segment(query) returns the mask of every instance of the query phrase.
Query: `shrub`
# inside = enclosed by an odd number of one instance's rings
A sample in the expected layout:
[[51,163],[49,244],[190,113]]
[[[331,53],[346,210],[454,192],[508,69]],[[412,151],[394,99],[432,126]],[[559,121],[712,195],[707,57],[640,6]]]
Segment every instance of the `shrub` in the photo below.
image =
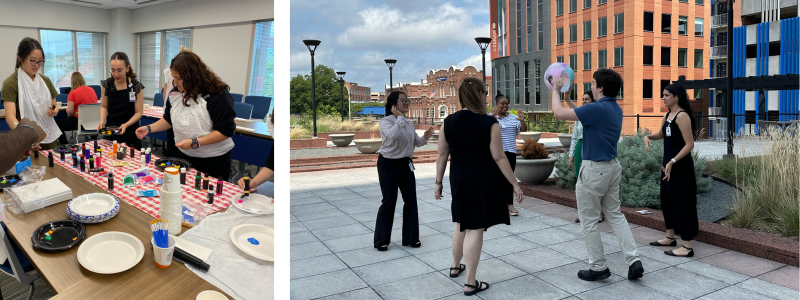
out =
[[522,151],[521,156],[526,159],[540,159],[547,158],[549,154],[543,145],[534,141],[533,139],[529,139],[525,141],[522,147]]
[[558,159],[555,164],[556,172],[554,176],[556,180],[556,185],[561,188],[564,189],[574,190],[576,185],[577,179],[575,172],[574,167],[569,165],[569,155],[566,153],[559,153],[554,156]]

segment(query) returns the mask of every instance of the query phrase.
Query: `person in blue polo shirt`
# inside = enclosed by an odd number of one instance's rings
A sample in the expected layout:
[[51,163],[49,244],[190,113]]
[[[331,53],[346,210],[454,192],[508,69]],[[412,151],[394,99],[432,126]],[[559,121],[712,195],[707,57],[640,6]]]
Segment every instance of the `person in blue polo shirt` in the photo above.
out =
[[[618,73],[609,69],[600,69],[593,74],[591,89],[597,102],[590,103],[574,109],[562,107],[559,92],[552,93],[552,106],[555,118],[565,120],[580,121],[584,127],[584,137],[581,155],[583,162],[579,171],[576,192],[578,211],[585,244],[589,255],[590,269],[578,271],[578,277],[583,280],[592,281],[609,278],[611,274],[606,264],[603,247],[597,225],[602,211],[613,229],[629,267],[628,280],[641,278],[644,272],[632,234],[625,217],[620,211],[619,188],[622,169],[617,159],[617,148],[622,126],[622,111],[615,99],[622,85],[622,79]],[[554,78],[553,91],[559,91],[567,82],[561,77]]]

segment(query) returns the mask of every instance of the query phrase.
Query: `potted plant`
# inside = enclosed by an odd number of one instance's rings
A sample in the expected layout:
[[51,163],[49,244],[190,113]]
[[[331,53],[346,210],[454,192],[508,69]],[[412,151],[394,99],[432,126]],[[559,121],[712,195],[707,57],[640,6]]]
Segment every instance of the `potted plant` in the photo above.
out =
[[371,139],[359,139],[353,140],[357,148],[361,153],[368,154],[372,154],[377,152],[380,148],[382,144],[382,139],[372,134]]
[[544,146],[531,139],[527,139],[523,145],[522,148],[521,158],[517,158],[516,165],[515,175],[522,183],[535,184],[540,183],[546,180],[551,174],[554,168],[557,158],[550,156]]
[[[568,148],[569,148],[571,144],[572,135],[571,133],[567,133],[565,134],[559,134],[556,136],[560,139],[559,140],[563,147]],[[569,132],[571,132],[573,128],[574,124],[572,125],[570,125],[570,129]]]
[[339,147],[346,147],[352,142],[355,135],[356,134],[330,134],[329,136],[331,141],[335,145]]

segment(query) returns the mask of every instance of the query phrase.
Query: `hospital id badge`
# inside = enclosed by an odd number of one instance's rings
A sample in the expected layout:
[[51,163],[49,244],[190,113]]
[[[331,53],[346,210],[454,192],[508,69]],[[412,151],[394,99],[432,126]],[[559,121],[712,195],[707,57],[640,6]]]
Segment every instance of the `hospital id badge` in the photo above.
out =
[[666,129],[666,136],[669,137],[671,136],[671,127],[667,126]]
[[409,161],[409,166],[411,171],[414,172],[415,170],[414,166],[412,161]]
[[129,94],[129,101],[131,102],[135,102],[136,100],[136,95],[134,91],[130,91]]

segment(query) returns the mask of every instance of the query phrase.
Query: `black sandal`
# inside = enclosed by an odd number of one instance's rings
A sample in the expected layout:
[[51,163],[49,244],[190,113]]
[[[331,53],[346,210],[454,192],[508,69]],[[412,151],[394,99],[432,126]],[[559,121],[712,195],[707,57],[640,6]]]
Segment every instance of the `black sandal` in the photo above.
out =
[[685,255],[678,255],[674,254],[673,250],[668,251],[664,251],[665,254],[669,256],[686,257],[693,257],[694,255],[693,248],[685,247],[687,246],[682,246],[682,247],[691,251]]
[[375,248],[379,251],[387,251],[388,249],[388,245],[383,245],[381,246],[376,246]]
[[[475,289],[471,291],[464,291],[464,295],[469,296],[475,295],[476,294],[481,291],[488,289],[490,285],[489,284],[485,282],[481,282],[476,280],[476,285],[472,285],[466,284],[463,286],[468,287]],[[485,283],[486,287],[485,288],[481,288]]]
[[[459,276],[461,272],[463,272],[465,269],[465,265],[461,263],[459,267],[451,267],[450,270],[450,277],[454,278]],[[454,274],[451,272],[454,270],[458,270],[458,272]]]
[[650,245],[655,246],[676,246],[677,244],[676,239],[674,238],[665,237],[668,239],[672,240],[673,241],[669,244],[662,244],[658,241],[650,242]]
[[417,248],[421,247],[421,242],[418,242],[414,244],[403,244],[401,245],[411,247],[413,248]]

